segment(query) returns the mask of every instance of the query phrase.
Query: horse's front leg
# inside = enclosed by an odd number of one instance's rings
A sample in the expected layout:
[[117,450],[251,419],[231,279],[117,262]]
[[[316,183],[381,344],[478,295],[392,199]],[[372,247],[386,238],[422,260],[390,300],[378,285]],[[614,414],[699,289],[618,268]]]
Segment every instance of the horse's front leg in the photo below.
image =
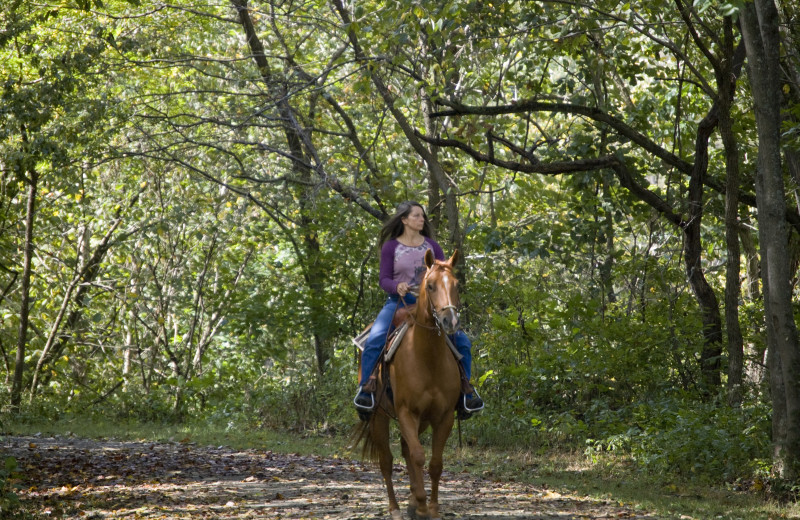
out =
[[404,449],[404,455],[406,459],[409,476],[411,494],[410,509],[416,505],[416,515],[423,517],[428,517],[427,499],[424,484],[424,471],[425,455],[424,450],[419,440],[419,419],[407,410],[398,410],[398,420],[402,436],[405,442]]
[[379,413],[374,415],[372,422],[372,428],[371,437],[378,451],[380,469],[386,486],[389,503],[389,510],[392,520],[402,520],[402,514],[399,508],[392,480],[393,466],[393,457],[390,446],[390,421],[388,416]]
[[432,454],[429,466],[429,470],[431,481],[431,488],[429,509],[431,519],[437,519],[442,518],[439,511],[438,496],[440,479],[443,471],[443,454],[446,442],[451,432],[454,421],[454,415],[452,411],[443,417],[442,421],[433,424],[432,439]]
[[[407,512],[411,518],[415,518],[418,504],[415,494],[414,493],[413,482],[410,478],[410,489],[411,493],[409,497]],[[406,462],[407,469],[411,464],[410,459],[410,455],[408,445],[404,438],[401,437],[401,443],[402,453],[403,457]]]

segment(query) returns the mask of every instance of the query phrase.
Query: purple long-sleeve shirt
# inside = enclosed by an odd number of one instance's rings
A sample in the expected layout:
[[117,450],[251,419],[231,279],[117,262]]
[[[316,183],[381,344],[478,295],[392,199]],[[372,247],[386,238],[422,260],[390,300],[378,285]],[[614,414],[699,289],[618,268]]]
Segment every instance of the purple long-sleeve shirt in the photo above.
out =
[[424,259],[425,254],[428,249],[432,250],[437,260],[444,260],[444,253],[438,243],[429,237],[424,237],[425,241],[419,247],[409,247],[402,244],[396,239],[389,240],[382,245],[379,275],[379,283],[381,288],[391,295],[397,294],[397,287],[399,283],[405,282],[412,286],[419,285],[426,270]]

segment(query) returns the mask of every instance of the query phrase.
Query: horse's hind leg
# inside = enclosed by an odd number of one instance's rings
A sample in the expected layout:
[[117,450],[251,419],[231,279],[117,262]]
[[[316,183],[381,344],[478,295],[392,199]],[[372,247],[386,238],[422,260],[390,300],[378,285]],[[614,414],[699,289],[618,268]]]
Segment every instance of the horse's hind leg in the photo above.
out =
[[379,466],[386,486],[389,503],[389,510],[392,520],[402,520],[402,515],[397,502],[392,480],[393,464],[393,457],[390,446],[389,439],[390,422],[388,417],[383,414],[376,414],[372,423],[372,438],[378,452],[379,460]]

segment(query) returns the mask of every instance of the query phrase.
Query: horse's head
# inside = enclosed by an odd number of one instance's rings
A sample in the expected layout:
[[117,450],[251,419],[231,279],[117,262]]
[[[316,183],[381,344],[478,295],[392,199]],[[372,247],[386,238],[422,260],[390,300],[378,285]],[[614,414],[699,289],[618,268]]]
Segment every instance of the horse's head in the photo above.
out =
[[425,263],[428,269],[420,287],[420,296],[425,296],[434,319],[443,332],[449,335],[455,333],[460,326],[458,308],[459,304],[458,289],[458,282],[453,272],[453,268],[458,260],[458,249],[454,252],[450,259],[446,261],[435,260],[432,250],[427,250],[425,257]]

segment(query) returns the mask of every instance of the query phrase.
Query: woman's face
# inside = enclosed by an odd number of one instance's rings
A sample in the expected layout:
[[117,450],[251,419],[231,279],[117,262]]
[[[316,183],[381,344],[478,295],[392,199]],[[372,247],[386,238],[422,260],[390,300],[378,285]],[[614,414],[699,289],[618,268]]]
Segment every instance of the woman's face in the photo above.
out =
[[412,206],[411,210],[407,216],[401,219],[402,223],[408,228],[415,231],[420,232],[422,231],[424,226],[425,220],[424,213],[422,208],[418,206]]

